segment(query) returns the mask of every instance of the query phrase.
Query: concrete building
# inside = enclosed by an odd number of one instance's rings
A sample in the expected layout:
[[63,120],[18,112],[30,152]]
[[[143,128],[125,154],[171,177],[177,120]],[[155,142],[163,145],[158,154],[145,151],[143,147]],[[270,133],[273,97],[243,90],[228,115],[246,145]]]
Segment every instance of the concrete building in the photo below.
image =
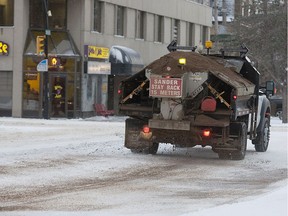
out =
[[[140,68],[168,52],[166,47],[173,39],[177,40],[179,45],[195,46],[210,38],[210,28],[212,24],[212,13],[211,8],[203,2],[198,2],[186,0],[34,0],[0,0],[0,116],[26,117],[43,118],[43,110],[47,112],[48,118],[73,118],[90,116],[94,114],[93,104],[101,102],[113,110],[117,104],[116,96],[117,92],[117,86],[120,80],[134,73]],[[37,54],[36,45],[38,36],[46,35],[48,46],[48,59],[46,63],[43,53]],[[45,2],[47,2],[47,7],[42,6]]]

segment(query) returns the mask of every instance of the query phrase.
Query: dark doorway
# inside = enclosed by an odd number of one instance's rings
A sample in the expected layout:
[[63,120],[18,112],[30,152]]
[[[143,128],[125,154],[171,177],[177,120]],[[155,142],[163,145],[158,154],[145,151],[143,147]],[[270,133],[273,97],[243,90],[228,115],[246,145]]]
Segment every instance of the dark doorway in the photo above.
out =
[[51,75],[50,79],[50,83],[51,107],[51,117],[59,118],[60,117],[66,117],[67,106],[66,95],[66,79],[65,75]]

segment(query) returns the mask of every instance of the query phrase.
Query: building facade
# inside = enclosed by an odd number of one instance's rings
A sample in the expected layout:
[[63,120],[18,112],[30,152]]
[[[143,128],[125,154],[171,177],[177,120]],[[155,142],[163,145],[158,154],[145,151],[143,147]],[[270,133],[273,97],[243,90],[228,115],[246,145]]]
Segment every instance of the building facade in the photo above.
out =
[[[210,38],[210,28],[212,24],[212,13],[211,8],[203,2],[198,2],[186,0],[68,0],[0,0],[0,116],[43,118],[43,110],[48,112],[48,116],[57,118],[61,117],[70,118],[84,117],[94,115],[94,103],[102,103],[110,108],[115,109],[117,105],[117,86],[120,80],[132,74],[152,61],[167,53],[167,45],[174,39],[182,46],[194,46],[203,43]],[[46,62],[44,53],[37,53],[36,46],[38,36],[46,36],[48,57]]]

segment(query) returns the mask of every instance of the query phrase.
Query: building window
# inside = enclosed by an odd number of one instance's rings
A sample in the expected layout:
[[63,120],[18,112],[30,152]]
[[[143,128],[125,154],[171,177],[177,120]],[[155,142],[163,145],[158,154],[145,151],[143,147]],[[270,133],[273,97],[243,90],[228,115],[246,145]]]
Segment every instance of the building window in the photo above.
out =
[[142,11],[138,11],[137,9],[136,14],[136,38],[140,39],[144,39],[144,27],[145,13]]
[[125,18],[124,20],[125,11],[124,7],[120,6],[116,6],[116,30],[115,34],[120,36],[124,36],[124,28]]
[[187,31],[188,29],[187,34],[187,45],[190,46],[195,46],[194,42],[195,40],[194,34],[195,36],[194,30],[195,32],[194,28],[194,24],[192,23],[187,23]]
[[201,32],[202,36],[201,39],[202,37],[202,45],[205,45],[205,43],[208,39],[208,27],[206,26],[202,26],[202,34]]
[[4,1],[0,1],[0,26],[13,26],[14,24],[14,0],[8,0]]
[[93,30],[93,31],[100,32],[98,33],[102,32],[102,13],[103,3],[98,0],[94,0],[94,12],[93,10],[94,15]]
[[154,41],[157,42],[163,42],[163,37],[164,27],[164,23],[163,25],[164,20],[163,16],[161,16],[155,15],[154,18]]
[[12,85],[13,79],[13,75],[12,71],[0,71],[0,116],[12,116],[12,89],[13,83]]
[[180,21],[176,19],[173,19],[172,22],[172,40],[176,40],[179,44],[180,40],[179,42],[180,36]]
[[[67,21],[66,23],[67,15],[67,0],[53,0],[53,4],[51,0],[49,1],[48,2],[50,12],[51,11],[52,15],[49,19],[49,28],[52,29],[66,29]],[[45,28],[44,15],[42,1],[36,0],[30,0],[30,14],[29,12],[30,18],[30,28]]]

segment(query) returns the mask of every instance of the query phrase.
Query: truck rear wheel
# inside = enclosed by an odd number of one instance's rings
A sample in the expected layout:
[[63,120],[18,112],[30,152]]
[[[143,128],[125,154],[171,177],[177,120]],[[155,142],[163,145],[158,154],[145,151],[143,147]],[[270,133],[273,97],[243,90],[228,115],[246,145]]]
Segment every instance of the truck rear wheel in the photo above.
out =
[[152,145],[144,149],[131,149],[132,154],[133,153],[137,153],[150,154],[154,155],[157,154],[158,149],[159,145],[159,143],[153,143]]
[[247,127],[245,123],[241,123],[240,126],[238,139],[235,140],[238,147],[237,146],[238,150],[236,151],[231,153],[231,159],[234,160],[243,160],[245,158],[247,146]]
[[241,122],[242,123],[235,123],[232,128],[234,133],[234,131],[238,131],[238,133],[232,136],[238,135],[237,136],[237,138],[234,138],[233,144],[236,149],[237,150],[227,150],[223,149],[218,151],[218,157],[221,159],[225,159],[225,160],[229,159],[236,160],[243,160],[245,157],[247,146],[247,127],[245,123]]
[[151,146],[143,150],[143,153],[146,154],[150,154],[155,155],[157,153],[159,145],[159,143],[153,143]]
[[218,152],[218,155],[219,159],[226,160],[227,160],[231,159],[231,155],[229,151],[225,150],[222,150]]
[[265,152],[267,150],[270,138],[270,126],[269,119],[267,118],[265,118],[264,123],[262,127],[260,132],[257,133],[257,137],[255,141],[253,142],[255,145],[255,150],[258,152]]

